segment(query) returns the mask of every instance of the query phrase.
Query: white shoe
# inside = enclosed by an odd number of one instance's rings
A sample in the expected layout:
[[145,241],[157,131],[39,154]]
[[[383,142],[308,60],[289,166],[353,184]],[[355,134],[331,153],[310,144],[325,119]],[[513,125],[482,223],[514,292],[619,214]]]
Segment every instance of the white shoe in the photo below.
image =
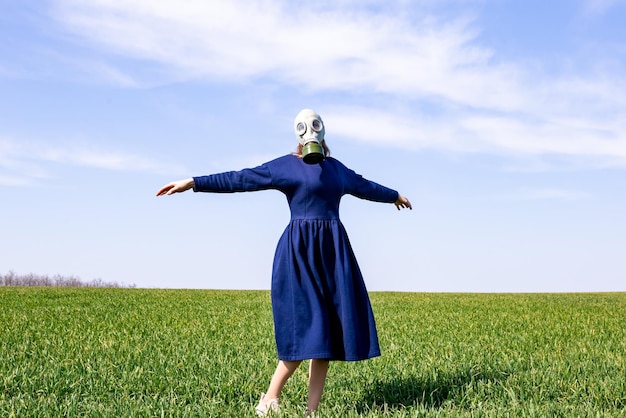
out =
[[258,416],[263,417],[267,416],[270,411],[278,413],[279,409],[279,399],[275,398],[264,400],[266,394],[262,393],[260,400],[258,404],[255,409]]

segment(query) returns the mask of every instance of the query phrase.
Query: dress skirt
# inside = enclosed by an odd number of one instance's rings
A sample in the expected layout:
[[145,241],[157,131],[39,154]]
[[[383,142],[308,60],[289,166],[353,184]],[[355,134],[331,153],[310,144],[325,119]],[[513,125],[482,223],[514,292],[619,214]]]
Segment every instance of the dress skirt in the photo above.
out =
[[380,356],[380,351],[374,318],[364,281],[345,230],[339,219],[292,219],[280,239],[276,249],[272,278],[272,301],[275,329],[275,335],[279,359],[290,361],[309,359],[320,359],[354,361]]

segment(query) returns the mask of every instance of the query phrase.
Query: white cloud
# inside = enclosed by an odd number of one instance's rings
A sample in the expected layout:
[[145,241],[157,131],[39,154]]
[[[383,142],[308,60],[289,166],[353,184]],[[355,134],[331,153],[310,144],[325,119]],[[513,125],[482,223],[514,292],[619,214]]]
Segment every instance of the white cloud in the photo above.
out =
[[9,175],[4,175],[0,174],[0,186],[17,187],[27,186],[32,184],[32,179],[23,176]]
[[268,76],[312,89],[357,90],[407,95],[434,95],[472,106],[518,107],[519,94],[514,94],[516,70],[509,66],[487,65],[494,52],[471,43],[476,34],[466,16],[447,22],[441,22],[426,13],[415,21],[408,21],[400,14],[385,14],[337,7],[322,11],[305,2],[294,4],[287,2],[273,1],[243,2],[189,1],[184,4],[166,1],[100,1],[60,0],[57,9],[57,16],[67,27],[81,38],[117,53],[137,59],[160,63],[179,77],[197,78],[216,77],[235,79]]
[[80,166],[106,170],[139,172],[143,171],[161,173],[182,173],[186,171],[181,167],[167,163],[163,163],[141,156],[129,153],[111,151],[75,144],[67,144],[63,146],[50,146],[42,143],[7,140],[0,139],[0,185],[11,186],[27,185],[35,183],[39,179],[44,179],[50,177],[55,165]]
[[583,0],[583,4],[586,12],[593,14],[604,14],[610,9],[616,6],[626,4],[626,0]]
[[510,115],[493,116],[461,111],[446,115],[447,119],[426,116],[399,110],[361,108],[357,107],[337,107],[329,109],[329,116],[325,118],[330,134],[356,141],[384,144],[409,149],[434,149],[458,152],[475,152],[532,157],[538,155],[562,155],[587,158],[594,166],[605,165],[626,167],[626,139],[624,123],[605,124],[583,119],[553,117],[549,119],[528,120]]
[[[498,60],[497,52],[477,41],[479,29],[468,15],[445,20],[432,15],[421,3],[394,2],[384,3],[370,2],[357,8],[353,2],[327,2],[323,7],[305,2],[271,1],[215,1],[191,0],[184,3],[152,0],[57,0],[55,12],[60,22],[80,40],[115,54],[159,64],[163,75],[170,74],[171,79],[224,79],[249,81],[262,77],[314,91],[355,92],[381,95],[405,104],[400,111],[372,103],[366,107],[337,109],[338,113],[331,116],[336,134],[413,149],[425,147],[467,152],[500,152],[525,155],[556,154],[583,156],[626,164],[626,82],[620,72],[579,75],[574,73],[545,75],[540,69]],[[619,0],[587,0],[586,6],[598,9],[615,5]],[[423,109],[425,100],[435,107],[434,116]],[[122,71],[114,71],[112,64],[108,69],[116,78],[125,79]],[[368,126],[368,131],[355,133],[354,126]],[[409,6],[412,13],[402,13]]]

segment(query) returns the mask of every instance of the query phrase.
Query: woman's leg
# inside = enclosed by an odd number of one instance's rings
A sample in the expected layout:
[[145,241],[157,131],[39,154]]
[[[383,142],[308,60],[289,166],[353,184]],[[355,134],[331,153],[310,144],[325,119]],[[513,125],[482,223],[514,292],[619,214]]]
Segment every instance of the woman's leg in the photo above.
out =
[[270,399],[279,398],[282,390],[285,384],[301,363],[301,361],[284,361],[280,360],[271,380],[267,391],[265,395],[265,399],[269,400]]
[[329,365],[329,361],[324,359],[313,359],[310,361],[309,376],[309,387],[308,404],[307,409],[310,411],[317,411],[323,391]]

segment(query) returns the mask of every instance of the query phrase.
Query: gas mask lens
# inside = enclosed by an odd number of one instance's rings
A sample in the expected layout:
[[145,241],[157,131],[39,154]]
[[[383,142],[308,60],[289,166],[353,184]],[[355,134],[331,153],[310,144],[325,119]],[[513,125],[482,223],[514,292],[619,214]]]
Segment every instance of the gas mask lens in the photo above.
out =
[[314,119],[311,123],[311,127],[314,131],[319,132],[322,130],[323,126],[320,120]]
[[306,131],[306,126],[303,122],[299,122],[296,127],[296,132],[300,135],[304,134]]

